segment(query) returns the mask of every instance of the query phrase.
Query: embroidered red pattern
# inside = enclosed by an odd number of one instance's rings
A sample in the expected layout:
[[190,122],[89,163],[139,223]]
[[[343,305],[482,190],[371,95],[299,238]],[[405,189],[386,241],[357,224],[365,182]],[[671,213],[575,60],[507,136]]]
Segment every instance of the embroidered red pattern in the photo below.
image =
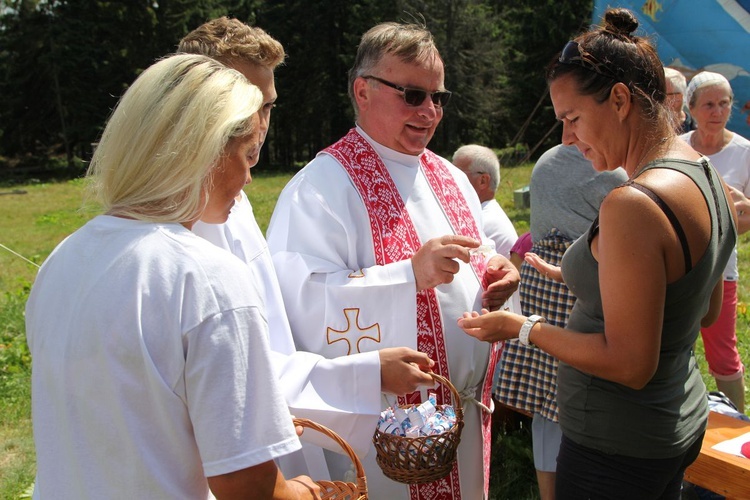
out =
[[[380,158],[361,135],[353,128],[344,138],[324,151],[334,157],[345,169],[361,196],[370,221],[376,263],[380,265],[410,258],[422,246],[415,228],[393,181]],[[422,169],[445,214],[456,233],[480,239],[479,230],[462,194],[448,170],[436,155],[427,151],[420,159]],[[449,378],[447,356],[438,301],[434,290],[430,289],[417,293],[417,342],[419,350],[426,353],[436,362],[434,371]],[[457,463],[447,477],[435,482],[419,485],[410,485],[411,498],[423,500],[461,499]],[[489,416],[483,416],[485,495],[488,491],[489,449]],[[488,407],[490,405],[492,373],[497,357],[493,348],[493,352],[483,386],[482,399]],[[472,257],[471,263],[480,283],[483,283],[485,265],[483,257],[477,255]],[[419,403],[421,398],[418,391],[399,399],[399,404]],[[450,402],[450,391],[444,387],[439,387],[438,402]]]

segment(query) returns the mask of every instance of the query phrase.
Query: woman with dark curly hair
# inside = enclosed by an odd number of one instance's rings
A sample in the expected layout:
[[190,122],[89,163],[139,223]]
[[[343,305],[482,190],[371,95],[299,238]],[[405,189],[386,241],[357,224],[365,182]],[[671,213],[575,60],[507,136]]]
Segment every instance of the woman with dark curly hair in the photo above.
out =
[[526,317],[505,311],[467,313],[458,322],[468,334],[490,342],[516,338],[524,345],[536,345],[559,360],[558,383],[559,419],[563,434],[557,465],[556,499],[604,498],[679,499],[684,470],[699,454],[708,414],[704,385],[692,351],[700,327],[714,322],[721,306],[722,274],[737,239],[736,215],[726,187],[708,160],[676,136],[664,103],[666,92],[664,71],[657,53],[647,40],[632,34],[639,26],[631,11],[614,8],[606,11],[603,24],[570,41],[546,71],[556,117],[563,122],[563,143],[576,146],[600,171],[624,167],[630,180],[607,195],[593,224],[566,252],[559,269],[530,254],[526,258],[542,272],[563,279],[577,299],[566,328],[549,325],[539,316]]

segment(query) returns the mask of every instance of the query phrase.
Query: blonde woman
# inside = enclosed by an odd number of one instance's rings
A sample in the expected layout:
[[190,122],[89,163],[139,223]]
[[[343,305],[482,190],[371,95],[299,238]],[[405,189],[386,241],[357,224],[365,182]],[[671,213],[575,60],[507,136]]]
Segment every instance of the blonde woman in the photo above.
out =
[[193,234],[189,228],[200,218],[223,222],[257,159],[260,142],[258,110],[262,102],[261,93],[240,74],[204,56],[180,55],[163,59],[146,70],[123,95],[106,127],[88,172],[93,192],[104,211],[56,247],[42,267],[27,304],[27,336],[34,363],[32,382],[34,435],[38,459],[35,498],[240,498],[318,498],[318,488],[305,476],[287,482],[272,460],[300,448],[299,441],[269,364],[266,324],[261,301],[238,259]]

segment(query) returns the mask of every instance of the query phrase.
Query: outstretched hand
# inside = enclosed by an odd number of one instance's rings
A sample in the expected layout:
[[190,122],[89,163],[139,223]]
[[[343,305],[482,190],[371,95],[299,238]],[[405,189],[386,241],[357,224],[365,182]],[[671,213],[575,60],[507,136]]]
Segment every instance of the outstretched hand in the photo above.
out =
[[471,312],[465,312],[462,317],[458,319],[458,325],[465,333],[482,341],[491,342],[501,341],[511,339],[517,337],[520,329],[520,324],[517,319],[518,315],[505,311],[498,311],[490,312],[486,309],[482,309],[481,315],[475,311]]
[[397,395],[404,395],[415,391],[422,386],[434,386],[434,380],[428,372],[434,366],[434,362],[427,354],[405,347],[389,348],[379,350],[381,370],[381,391]]
[[525,256],[524,260],[539,272],[548,278],[560,283],[564,283],[561,268],[550,264],[536,254],[528,251]]

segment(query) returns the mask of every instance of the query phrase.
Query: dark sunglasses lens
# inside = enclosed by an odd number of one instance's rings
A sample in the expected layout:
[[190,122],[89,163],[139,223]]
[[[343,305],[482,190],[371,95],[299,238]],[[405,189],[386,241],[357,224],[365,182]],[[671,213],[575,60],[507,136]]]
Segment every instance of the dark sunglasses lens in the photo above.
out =
[[427,95],[426,91],[415,89],[405,89],[404,94],[404,99],[407,104],[411,106],[418,106],[422,104]]
[[578,43],[574,41],[569,41],[565,46],[562,51],[558,62],[565,63],[569,63],[576,59],[576,58],[580,58],[580,54],[579,47]]
[[[415,89],[406,89],[404,92],[404,99],[407,104],[411,106],[420,106],[424,101],[428,94],[426,91]],[[451,94],[450,92],[436,92],[429,95],[431,100],[435,106],[445,106],[449,101]]]
[[432,100],[433,104],[441,106],[441,107],[446,106],[450,99],[452,93],[445,91],[447,92],[437,92],[432,95]]

